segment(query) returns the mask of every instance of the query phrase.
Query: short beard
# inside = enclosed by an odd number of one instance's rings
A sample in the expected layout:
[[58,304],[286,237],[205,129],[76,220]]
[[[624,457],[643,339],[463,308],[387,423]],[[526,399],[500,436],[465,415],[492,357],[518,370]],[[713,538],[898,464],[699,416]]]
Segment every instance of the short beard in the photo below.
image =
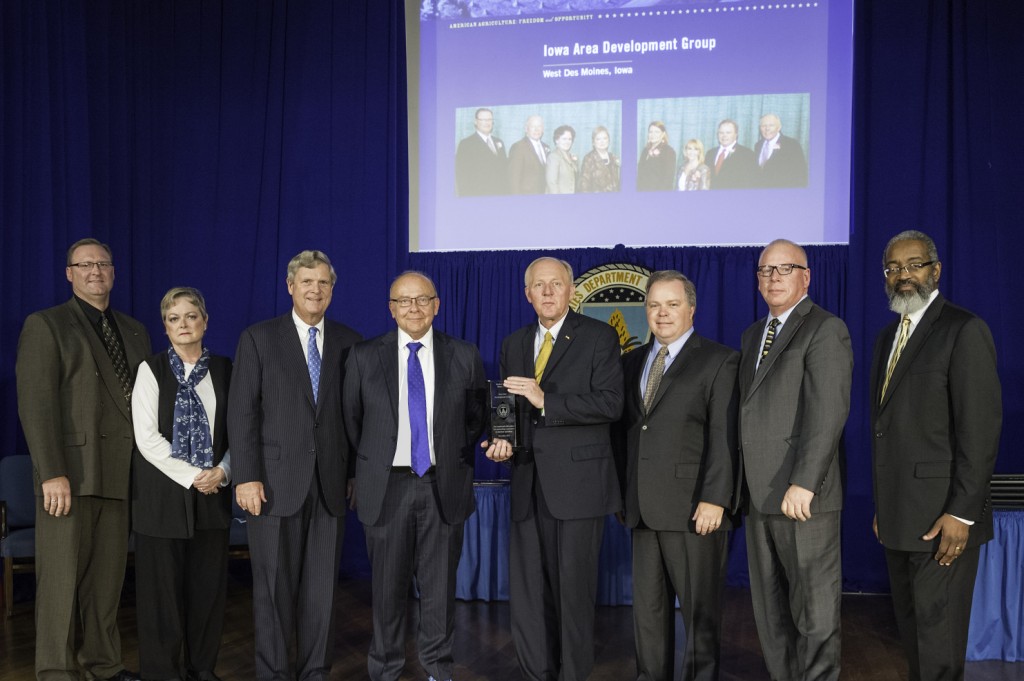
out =
[[926,306],[932,293],[935,289],[937,283],[934,276],[929,276],[922,285],[912,279],[908,281],[914,287],[914,291],[900,292],[894,287],[908,282],[898,281],[895,285],[886,284],[886,292],[889,299],[889,307],[891,311],[902,316],[912,314],[920,310]]

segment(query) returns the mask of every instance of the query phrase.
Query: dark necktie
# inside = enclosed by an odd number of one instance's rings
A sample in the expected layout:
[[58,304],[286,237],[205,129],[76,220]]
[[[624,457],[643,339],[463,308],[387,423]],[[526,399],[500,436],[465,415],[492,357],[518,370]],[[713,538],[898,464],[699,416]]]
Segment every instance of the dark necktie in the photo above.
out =
[[897,363],[907,343],[909,336],[909,330],[911,321],[909,316],[904,315],[902,319],[900,333],[894,350],[888,366],[879,399],[880,403],[884,398],[889,383]]
[[107,352],[122,388],[123,396],[130,410],[131,404],[131,379],[126,356],[117,334],[110,323],[106,313],[102,313],[100,322],[103,341]]
[[416,474],[422,477],[430,467],[430,457],[426,415],[426,406],[425,383],[421,365],[416,352],[424,346],[420,342],[411,342],[406,345],[409,350],[409,355],[407,367],[408,391],[408,403],[411,438],[411,467]]
[[779,322],[778,318],[773,318],[769,323],[768,329],[761,352],[760,358],[763,359],[769,352],[774,341]]
[[307,350],[308,348],[308,368],[311,382],[314,404],[317,404],[321,365],[322,362],[316,340],[316,336],[318,331],[317,327],[310,327],[309,330]]
[[644,407],[645,413],[649,413],[664,373],[665,369],[665,363],[668,352],[668,346],[662,346],[656,356],[650,368],[644,394]]

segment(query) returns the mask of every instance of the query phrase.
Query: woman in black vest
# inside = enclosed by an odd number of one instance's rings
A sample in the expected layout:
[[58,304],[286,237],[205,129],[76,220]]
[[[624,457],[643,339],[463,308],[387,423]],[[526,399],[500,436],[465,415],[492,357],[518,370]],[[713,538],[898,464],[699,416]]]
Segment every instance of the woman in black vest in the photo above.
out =
[[133,493],[132,520],[136,546],[135,553],[140,672],[146,680],[217,680],[214,673],[224,617],[229,526],[231,521],[230,470],[226,423],[227,399],[231,368],[230,359],[213,355],[201,344],[209,320],[202,294],[194,288],[181,287],[170,289],[161,301],[161,317],[172,347],[140,364],[131,400],[136,444],[133,460]]

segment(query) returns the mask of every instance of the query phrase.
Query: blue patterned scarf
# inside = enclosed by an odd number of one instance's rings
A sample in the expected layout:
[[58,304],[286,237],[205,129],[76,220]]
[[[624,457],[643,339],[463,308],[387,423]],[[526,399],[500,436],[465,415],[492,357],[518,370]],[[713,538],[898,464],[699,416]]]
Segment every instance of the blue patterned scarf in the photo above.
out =
[[205,347],[187,380],[183,362],[172,346],[168,351],[171,369],[179,384],[175,400],[171,445],[171,456],[197,467],[205,469],[211,468],[213,463],[213,451],[210,425],[206,411],[197,393],[195,388],[208,373],[209,351]]

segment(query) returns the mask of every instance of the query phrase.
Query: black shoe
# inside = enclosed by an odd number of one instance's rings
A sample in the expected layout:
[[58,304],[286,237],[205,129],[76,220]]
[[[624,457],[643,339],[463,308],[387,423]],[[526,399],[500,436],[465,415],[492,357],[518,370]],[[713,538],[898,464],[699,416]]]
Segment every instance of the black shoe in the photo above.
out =
[[141,677],[138,673],[124,669],[113,676],[108,678],[106,681],[141,681]]

